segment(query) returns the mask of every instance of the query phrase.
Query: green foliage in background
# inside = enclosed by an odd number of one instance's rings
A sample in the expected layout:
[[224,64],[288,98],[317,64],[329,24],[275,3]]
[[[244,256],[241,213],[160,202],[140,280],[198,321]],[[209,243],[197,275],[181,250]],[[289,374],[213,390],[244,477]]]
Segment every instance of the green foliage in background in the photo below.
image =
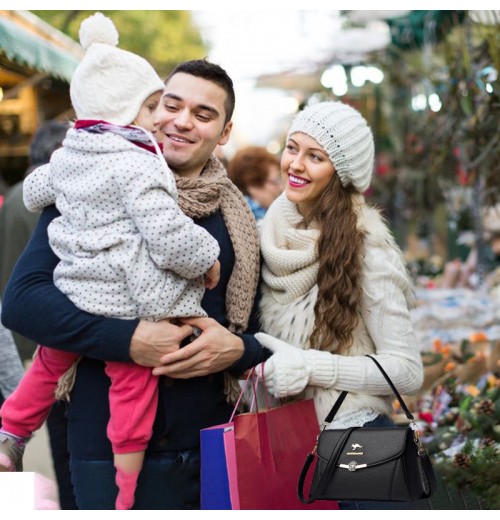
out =
[[[500,70],[500,19],[497,25],[480,25],[468,20],[450,31],[440,43],[432,43],[435,36],[431,28],[430,42],[421,49],[408,51],[392,46],[386,50],[382,62],[387,79],[386,86],[390,93],[394,146],[401,164],[406,168],[420,173],[423,192],[421,198],[416,198],[421,192],[409,181],[408,199],[414,208],[425,213],[442,200],[441,190],[460,184],[470,186],[480,178],[484,186],[485,203],[493,203],[499,200],[500,195],[497,188],[500,171],[500,133],[498,122],[500,111],[500,83],[498,74]],[[432,112],[429,108],[419,111],[411,110],[411,98],[418,94],[430,95],[436,93],[443,104],[438,112]]]
[[[166,76],[172,68],[180,62],[188,60],[204,58],[208,55],[207,47],[193,21],[189,11],[179,10],[147,11],[131,10],[107,10],[101,12],[112,19],[120,35],[119,47],[123,49],[136,53],[148,60],[162,77]],[[81,22],[96,11],[77,10],[69,11],[43,10],[34,10],[33,13],[51,25],[79,42],[78,32]]]
[[[439,19],[427,18],[421,28],[423,32],[413,46],[391,45],[380,54],[380,63],[386,76],[383,86],[390,129],[391,143],[395,161],[399,166],[395,200],[400,201],[396,212],[404,217],[404,229],[420,229],[423,222],[428,237],[447,248],[447,260],[466,255],[457,244],[457,240],[465,232],[473,232],[473,244],[478,253],[478,274],[481,281],[487,267],[487,251],[482,236],[481,209],[500,201],[500,129],[498,122],[500,111],[500,18],[492,19],[490,24],[474,22],[469,16],[463,18],[459,12],[450,11],[445,31],[439,30]],[[439,102],[434,112],[426,102],[432,97]],[[424,100],[424,107],[411,104],[420,98]],[[445,222],[441,219],[443,206],[446,210]]]
[[[434,457],[435,467],[439,474],[446,479],[448,483],[465,492],[472,492],[483,501],[484,509],[500,509],[500,380],[491,374],[487,382],[476,395],[471,395],[453,381],[449,381],[448,387],[454,399],[449,408],[440,418],[432,439],[426,446]],[[455,450],[448,450],[454,446]]]

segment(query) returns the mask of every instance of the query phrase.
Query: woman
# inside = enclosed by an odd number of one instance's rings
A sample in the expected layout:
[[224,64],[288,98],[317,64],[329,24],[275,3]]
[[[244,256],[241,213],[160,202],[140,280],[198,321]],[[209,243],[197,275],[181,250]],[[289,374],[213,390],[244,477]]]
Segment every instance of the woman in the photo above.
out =
[[374,150],[373,136],[363,117],[348,105],[338,102],[323,102],[308,108],[299,114],[292,124],[281,162],[285,191],[268,210],[261,230],[261,244],[264,263],[262,299],[260,308],[263,332],[255,336],[274,353],[257,371],[264,374],[267,388],[275,397],[314,398],[319,424],[325,419],[341,391],[350,391],[330,428],[391,425],[392,392],[376,366],[365,354],[374,354],[402,395],[416,393],[422,384],[423,369],[410,318],[411,284],[400,255],[400,251],[378,211],[366,204],[362,194],[369,186],[373,166]]

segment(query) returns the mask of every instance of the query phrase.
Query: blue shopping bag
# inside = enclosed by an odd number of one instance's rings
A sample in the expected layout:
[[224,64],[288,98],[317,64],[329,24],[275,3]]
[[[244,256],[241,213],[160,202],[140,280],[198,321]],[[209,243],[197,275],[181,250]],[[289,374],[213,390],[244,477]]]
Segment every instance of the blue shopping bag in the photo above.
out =
[[[242,386],[241,392],[228,422],[201,430],[200,434],[201,476],[201,510],[236,510],[240,509],[239,497],[237,481],[237,469],[234,424],[234,418],[249,382],[252,378],[252,385],[255,391],[254,370],[249,373],[245,382]],[[251,408],[256,403],[252,402]]]
[[231,500],[230,482],[234,481],[236,469],[236,463],[234,455],[234,423],[232,422],[201,430],[201,510],[224,510],[239,509],[238,498]]

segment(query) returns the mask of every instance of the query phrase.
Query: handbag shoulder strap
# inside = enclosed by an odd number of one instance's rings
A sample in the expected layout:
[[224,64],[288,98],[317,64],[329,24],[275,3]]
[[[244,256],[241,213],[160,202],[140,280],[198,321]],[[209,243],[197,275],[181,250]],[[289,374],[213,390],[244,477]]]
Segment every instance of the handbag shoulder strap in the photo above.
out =
[[[437,484],[432,464],[426,450],[422,446],[416,432],[415,433],[415,439],[418,449],[418,454],[422,465],[422,469],[425,475],[429,487],[428,491],[424,494],[423,498],[428,498],[437,490]],[[375,363],[390,386],[400,405],[408,419],[414,423],[414,418],[394,385],[378,361],[370,355],[366,355]]]
[[376,365],[386,380],[397,399],[401,407],[408,419],[415,421],[413,416],[407,407],[401,396],[397,390],[395,386],[389,377],[380,364],[375,358],[370,355],[366,355],[366,357],[370,358]]
[[[375,358],[370,355],[366,355],[366,357],[370,358],[375,364],[380,371],[392,390],[406,416],[410,421],[414,421],[414,417],[409,410],[395,386],[385,371],[380,364]],[[346,390],[341,393],[328,414],[323,423],[323,426],[325,426],[332,422],[348,393]]]

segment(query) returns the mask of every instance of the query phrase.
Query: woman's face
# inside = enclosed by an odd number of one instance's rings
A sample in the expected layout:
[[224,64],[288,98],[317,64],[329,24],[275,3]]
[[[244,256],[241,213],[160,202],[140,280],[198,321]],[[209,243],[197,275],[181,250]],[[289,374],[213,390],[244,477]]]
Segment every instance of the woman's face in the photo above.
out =
[[298,132],[293,134],[288,140],[281,159],[281,172],[287,198],[296,204],[300,213],[305,216],[315,204],[329,183],[335,173],[334,167],[324,149],[310,136]]

